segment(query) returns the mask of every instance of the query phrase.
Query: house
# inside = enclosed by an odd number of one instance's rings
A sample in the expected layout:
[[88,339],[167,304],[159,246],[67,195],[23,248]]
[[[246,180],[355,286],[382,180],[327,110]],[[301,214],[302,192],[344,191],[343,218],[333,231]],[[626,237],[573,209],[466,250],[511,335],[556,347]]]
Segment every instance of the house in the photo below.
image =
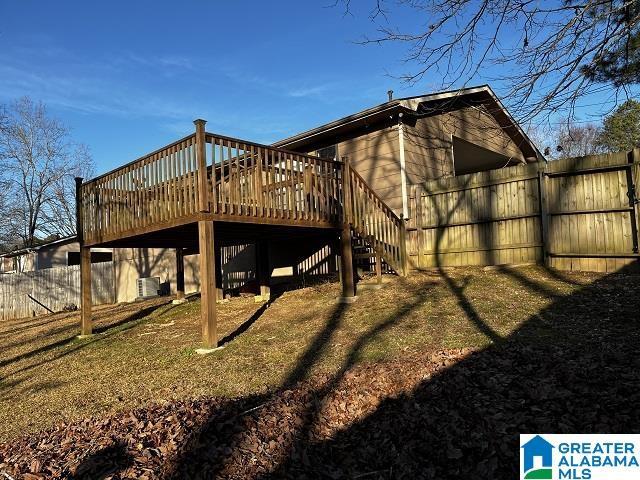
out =
[[[276,142],[272,146],[335,159],[349,157],[351,165],[396,214],[408,217],[407,207],[409,186],[423,181],[541,160],[542,156],[487,85],[460,90],[395,99]],[[118,301],[131,301],[136,295],[135,280],[142,276],[159,276],[175,294],[175,255],[172,249],[113,249],[116,263]],[[297,244],[273,246],[270,250],[273,282],[285,282],[304,275],[327,274],[337,272],[336,250],[330,243],[320,246],[317,242],[304,248]],[[224,290],[255,289],[255,242],[227,248],[221,256],[221,275],[218,282]],[[192,293],[199,289],[198,255],[187,252],[185,268],[186,293]],[[296,256],[282,255],[283,250],[289,253],[298,249]]]
[[352,167],[365,179],[368,184],[396,213],[408,218],[408,202],[409,186],[428,180],[494,169],[513,165],[541,161],[543,157],[522,129],[513,119],[488,85],[459,90],[395,99],[287,138],[274,143],[275,147],[337,159],[348,157]]
[[[21,248],[15,249],[0,255],[0,273],[7,273],[26,272],[80,264],[80,245],[75,236],[70,236],[46,242],[33,247]],[[91,251],[91,262],[96,263],[108,261],[112,261],[112,254],[111,249],[98,248]]]
[[170,288],[179,298],[185,295],[188,272],[201,294],[203,344],[211,348],[217,344],[215,300],[224,288],[253,285],[260,298],[269,298],[270,287],[278,275],[287,278],[335,271],[339,262],[342,285],[342,302],[355,300],[354,258],[371,258],[379,273],[382,266],[403,275],[407,273],[406,223],[409,186],[421,181],[522,163],[538,162],[542,157],[487,85],[461,90],[393,100],[269,145],[265,145],[206,132],[204,120],[195,120],[195,133],[91,180],[77,179],[78,226],[82,279],[82,334],[91,333],[90,252],[97,248],[112,248],[115,262],[129,263],[131,268],[120,268],[121,280],[131,286],[134,277],[164,269]]

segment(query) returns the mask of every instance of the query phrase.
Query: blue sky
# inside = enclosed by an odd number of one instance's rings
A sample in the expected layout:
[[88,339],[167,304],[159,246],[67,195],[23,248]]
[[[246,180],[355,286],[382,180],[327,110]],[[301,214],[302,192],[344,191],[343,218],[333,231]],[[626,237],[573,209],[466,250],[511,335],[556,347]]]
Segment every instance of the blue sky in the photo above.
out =
[[[89,146],[99,174],[194,131],[192,120],[199,117],[208,120],[207,130],[264,143],[268,143],[384,101],[389,87],[400,97],[428,92],[437,87],[439,78],[410,87],[394,77],[409,68],[402,61],[404,51],[400,45],[362,46],[353,42],[376,27],[367,18],[367,10],[354,10],[354,15],[343,15],[343,9],[328,7],[334,0],[244,1],[185,0],[178,2],[141,0],[124,2],[52,1],[0,1],[0,103],[26,95],[46,103],[50,112],[71,127],[74,139]],[[409,11],[398,11],[393,21],[413,26],[422,21]]]

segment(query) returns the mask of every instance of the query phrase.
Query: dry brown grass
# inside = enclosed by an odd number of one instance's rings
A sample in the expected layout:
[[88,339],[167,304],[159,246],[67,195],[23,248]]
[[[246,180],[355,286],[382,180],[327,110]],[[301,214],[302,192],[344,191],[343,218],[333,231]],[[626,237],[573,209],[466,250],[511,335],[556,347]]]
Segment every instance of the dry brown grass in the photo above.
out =
[[[446,348],[481,347],[507,335],[558,297],[569,295],[600,276],[593,274],[555,276],[537,266],[507,271],[489,271],[467,268],[449,271],[444,278],[438,274],[418,273],[405,279],[392,277],[381,291],[361,291],[355,304],[343,308],[334,302],[340,290],[338,284],[328,283],[284,293],[266,309],[249,297],[237,298],[218,307],[220,338],[229,335],[240,328],[244,331],[225,344],[225,348],[207,356],[196,355],[195,350],[199,345],[199,301],[176,306],[163,299],[103,308],[96,311],[96,335],[84,340],[77,339],[78,314],[61,314],[4,322],[0,327],[0,441],[45,428],[56,422],[110,412],[150,402],[205,395],[235,396],[263,392],[288,382],[294,382],[318,371],[331,372],[345,364],[394,358],[402,354]],[[253,316],[257,318],[250,326],[245,323]]]

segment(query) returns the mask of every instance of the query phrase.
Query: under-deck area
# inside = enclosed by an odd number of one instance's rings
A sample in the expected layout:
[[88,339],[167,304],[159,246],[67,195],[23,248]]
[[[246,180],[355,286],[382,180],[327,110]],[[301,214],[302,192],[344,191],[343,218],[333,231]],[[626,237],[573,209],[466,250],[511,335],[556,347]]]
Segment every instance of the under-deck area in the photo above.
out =
[[203,343],[208,349],[217,347],[216,299],[220,298],[220,247],[253,243],[256,248],[255,270],[260,296],[268,299],[271,270],[269,249],[277,245],[283,256],[296,256],[308,246],[326,245],[339,254],[343,297],[347,301],[355,296],[352,244],[354,234],[376,259],[378,274],[382,260],[396,271],[405,271],[404,224],[349,166],[348,159],[336,161],[207,133],[204,120],[195,120],[196,133],[88,182],[77,179],[78,236],[81,245],[82,335],[91,335],[90,247],[167,248],[176,249],[177,298],[184,297],[184,256],[198,253],[201,297]]

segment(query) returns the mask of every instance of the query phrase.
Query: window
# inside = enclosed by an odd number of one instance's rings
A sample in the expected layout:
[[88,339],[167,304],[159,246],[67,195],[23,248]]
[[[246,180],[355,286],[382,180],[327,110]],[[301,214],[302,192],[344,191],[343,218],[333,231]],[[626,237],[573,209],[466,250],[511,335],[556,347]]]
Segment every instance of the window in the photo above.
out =
[[[107,262],[112,261],[112,252],[102,252],[99,251],[95,252],[91,252],[91,263],[96,263]],[[80,252],[67,252],[67,265],[80,265]]]
[[337,150],[336,145],[333,145],[320,149],[317,150],[317,154],[320,158],[337,160],[336,156],[337,154]]

